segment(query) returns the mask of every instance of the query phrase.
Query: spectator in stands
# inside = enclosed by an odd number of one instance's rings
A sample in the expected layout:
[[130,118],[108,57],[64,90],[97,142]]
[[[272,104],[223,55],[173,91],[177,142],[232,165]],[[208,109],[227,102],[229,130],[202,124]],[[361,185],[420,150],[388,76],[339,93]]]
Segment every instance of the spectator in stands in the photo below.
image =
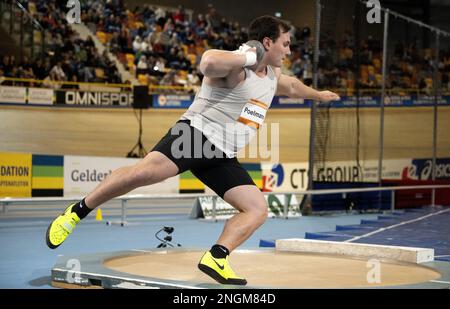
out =
[[80,79],[80,81],[84,82],[88,82],[93,80],[95,76],[93,70],[83,62],[79,62],[77,67],[78,69],[78,75]]
[[140,36],[136,36],[133,42],[133,51],[136,52],[141,51],[142,40]]
[[38,58],[34,64],[33,63],[32,69],[36,79],[41,80],[43,80],[46,76],[46,69],[43,63],[42,59]]
[[202,14],[198,14],[196,24],[195,22],[194,27],[195,35],[202,39],[206,38],[207,34],[207,31],[208,23],[204,15]]
[[[17,66],[13,66],[11,71],[8,74],[7,72],[7,77],[13,78],[16,79],[21,77],[20,75],[19,68]],[[23,83],[19,82],[12,81],[10,85],[12,85],[21,86],[22,84]]]
[[108,42],[110,51],[114,54],[119,54],[117,53],[121,52],[121,49],[119,41],[119,32],[114,32],[110,41]]
[[178,33],[177,32],[173,32],[169,42],[169,45],[172,47],[181,48],[181,46],[180,41],[178,37]]
[[158,20],[162,19],[164,18],[166,14],[165,10],[160,7],[158,7],[155,11],[155,19]]
[[148,65],[147,58],[145,55],[141,55],[137,65],[137,68],[136,75],[142,74],[146,74],[148,71]]
[[[177,72],[177,71],[172,69],[168,71],[161,80],[160,83],[161,86],[177,86],[176,78]],[[174,91],[170,89],[169,89],[164,89],[169,93]]]
[[165,57],[167,61],[168,66],[175,69],[179,69],[181,65],[181,60],[178,55],[178,50],[176,47],[172,47],[170,50],[169,54]]
[[91,36],[87,36],[87,37],[84,44],[87,48],[94,48],[95,50],[95,44],[92,37]]
[[367,83],[368,88],[374,88],[378,86],[381,86],[377,84],[376,78],[373,72],[368,72],[368,76]]
[[106,28],[106,32],[115,32],[120,31],[121,26],[120,17],[118,16],[114,16],[113,14],[108,17],[105,27]]
[[0,69],[4,72],[5,76],[8,76],[9,74],[10,71],[11,73],[14,64],[12,63],[11,58],[10,56],[6,55],[2,57],[2,60],[0,64]]
[[26,74],[30,75],[34,75],[32,69],[32,65],[28,57],[26,56],[24,56],[22,61],[21,64],[21,65],[23,69],[26,73]]
[[175,11],[173,15],[173,19],[176,25],[177,24],[183,24],[186,19],[185,11],[183,6],[181,5],[179,5],[177,10]]
[[87,58],[86,65],[87,65],[91,67],[95,67],[98,65],[99,61],[99,57],[94,47],[88,47],[87,50],[88,60]]
[[62,81],[66,80],[66,75],[63,70],[61,61],[58,61],[53,67],[50,72],[50,79],[53,81]]
[[193,93],[197,93],[200,87],[201,83],[201,81],[197,70],[194,69],[194,70],[187,75],[187,82],[186,86],[189,87],[191,87]]
[[208,4],[208,11],[206,15],[205,14],[205,18],[208,24],[208,28],[212,28],[211,29],[216,31],[220,29],[221,23],[221,18],[219,14],[213,5],[214,4]]
[[122,82],[119,72],[117,68],[113,62],[110,62],[109,66],[105,69],[105,73],[107,74],[108,78],[107,82],[111,83],[118,84]]
[[297,56],[294,60],[291,65],[291,70],[293,74],[294,75],[299,78],[300,78],[303,72],[302,61],[301,57],[299,56]]
[[361,64],[367,65],[371,65],[373,62],[372,55],[372,51],[370,50],[367,42],[364,42],[363,45],[360,58],[361,60]]
[[16,57],[14,55],[10,55],[10,63],[11,67],[15,67],[17,64]]
[[151,46],[149,37],[148,36],[142,41],[141,46],[141,53],[146,54],[150,52],[152,52],[152,46]]
[[308,24],[305,24],[302,30],[301,37],[302,40],[309,39],[311,35],[311,30]]
[[302,61],[302,70],[303,74],[302,79],[303,80],[305,85],[309,86],[312,85],[312,63],[310,57],[309,59],[309,55],[305,55],[305,59],[306,60]]
[[127,30],[125,26],[123,26],[120,33],[119,38],[119,46],[121,47],[121,51],[124,53],[126,53],[133,52],[131,40],[129,35],[129,31]]
[[223,49],[223,44],[224,42],[220,34],[215,31],[214,28],[210,28],[208,32],[208,41],[211,47],[211,48],[218,49]]
[[162,57],[158,57],[157,61],[156,59],[155,68],[153,68],[157,71],[164,72],[166,68],[166,59]]
[[[171,9],[167,9],[146,4],[128,11],[121,0],[113,0],[101,1],[87,0],[82,3],[82,19],[94,33],[98,31],[109,32],[111,38],[107,44],[112,53],[133,53],[138,60],[144,54],[147,58],[149,73],[152,77],[159,78],[165,75],[165,67],[191,71],[198,65],[200,55],[208,48],[217,48],[227,50],[236,49],[239,44],[246,41],[246,35],[239,23],[228,20],[220,15],[211,3],[204,14],[198,14],[191,22],[183,6]],[[115,65],[102,60],[97,53],[93,39],[89,37],[84,41],[77,36],[65,22],[66,5],[65,1],[45,0],[33,0],[37,11],[34,16],[48,32],[45,37],[47,50],[51,51],[51,63],[62,61],[62,70],[70,80],[76,69],[80,69],[78,78],[84,81],[92,81],[96,78],[94,72],[99,68],[105,71],[108,81],[120,79]],[[334,38],[334,33],[323,31],[321,38],[321,53],[318,58],[322,76],[319,81],[327,84],[321,86],[341,86],[349,72],[354,73],[359,69],[355,67],[357,56],[361,64],[376,67],[366,79],[367,85],[379,83],[380,66],[375,66],[375,61],[381,61],[381,42],[375,37],[367,36],[360,47],[358,55],[354,54],[356,45],[353,32],[346,30],[341,38]],[[422,54],[416,44],[396,43],[393,62],[387,73],[396,77],[392,82],[394,87],[419,85],[422,79],[429,88],[430,82],[426,82],[433,72],[434,54],[430,49]],[[299,31],[291,24],[291,39],[292,55],[286,61],[285,71],[301,78],[309,78],[309,68],[313,55],[310,26],[306,24]],[[30,65],[25,59],[13,74],[19,76],[33,76],[42,79],[49,75],[52,68],[46,59],[43,63]],[[440,52],[440,60],[438,64],[440,84],[445,88],[449,78],[450,64],[449,52]],[[6,75],[12,75],[12,65],[8,63],[8,57],[2,57],[0,67]],[[295,37],[299,39],[296,47]],[[296,55],[296,49],[302,53]],[[118,58],[125,59],[125,55]],[[135,66],[139,63],[136,59]]]
[[73,52],[70,52],[66,54],[63,54],[63,57],[61,66],[63,71],[66,75],[67,80],[70,80],[72,77],[72,75],[76,74],[76,62],[74,59]]
[[34,79],[35,77],[33,72],[31,66],[24,66],[24,64],[21,64],[19,67],[19,78],[28,79]]

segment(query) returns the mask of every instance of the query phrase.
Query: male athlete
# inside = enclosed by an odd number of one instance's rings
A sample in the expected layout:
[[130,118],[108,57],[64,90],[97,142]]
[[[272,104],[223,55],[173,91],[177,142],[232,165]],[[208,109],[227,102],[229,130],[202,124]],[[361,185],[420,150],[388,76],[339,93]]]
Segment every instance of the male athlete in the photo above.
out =
[[223,231],[215,245],[202,256],[198,268],[221,284],[246,285],[247,281],[235,274],[228,262],[228,255],[246,240],[268,217],[268,207],[263,195],[246,171],[236,159],[237,152],[249,142],[263,122],[267,110],[275,94],[326,102],[339,99],[338,95],[329,91],[316,91],[295,78],[282,74],[280,68],[284,59],[290,54],[290,26],[283,21],[271,16],[262,16],[252,21],[249,27],[249,40],[260,41],[259,60],[257,56],[257,48],[244,44],[236,51],[208,50],[203,54],[200,65],[200,70],[204,76],[202,85],[192,104],[180,119],[158,143],[146,157],[133,166],[119,168],[112,173],[81,201],[71,205],[51,223],[47,231],[46,240],[49,247],[54,249],[61,245],[79,222],[97,207],[115,197],[123,195],[136,188],[157,183],[188,170],[226,201],[240,212],[226,222]]

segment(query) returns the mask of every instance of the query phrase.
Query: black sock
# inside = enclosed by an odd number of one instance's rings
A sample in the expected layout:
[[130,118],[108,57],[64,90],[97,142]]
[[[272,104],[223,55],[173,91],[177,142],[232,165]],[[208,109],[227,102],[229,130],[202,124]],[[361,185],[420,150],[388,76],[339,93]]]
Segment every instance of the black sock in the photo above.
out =
[[77,203],[72,207],[72,212],[75,212],[78,216],[81,219],[85,218],[92,210],[93,209],[88,208],[85,202],[85,198],[82,198],[84,199]]
[[221,258],[219,259],[225,258],[229,255],[229,251],[226,247],[216,244],[211,248],[211,250],[210,251],[213,257],[216,258]]

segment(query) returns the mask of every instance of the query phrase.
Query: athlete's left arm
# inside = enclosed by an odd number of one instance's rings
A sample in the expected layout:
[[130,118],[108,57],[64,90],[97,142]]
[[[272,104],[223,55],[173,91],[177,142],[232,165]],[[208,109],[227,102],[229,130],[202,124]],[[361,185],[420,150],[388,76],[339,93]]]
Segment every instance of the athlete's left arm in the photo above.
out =
[[339,95],[330,91],[318,91],[312,88],[305,85],[301,81],[294,77],[283,74],[277,72],[278,81],[276,94],[278,95],[287,96],[291,98],[297,98],[310,99],[325,102],[341,100],[340,99]]

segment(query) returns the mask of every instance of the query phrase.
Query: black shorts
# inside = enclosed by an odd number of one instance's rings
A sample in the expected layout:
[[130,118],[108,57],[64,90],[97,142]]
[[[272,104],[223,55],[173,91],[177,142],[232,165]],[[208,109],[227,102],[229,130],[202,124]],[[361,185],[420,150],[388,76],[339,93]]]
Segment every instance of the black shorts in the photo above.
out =
[[[237,158],[229,158],[221,151],[214,146],[202,133],[202,132],[191,126],[189,120],[179,120],[154,147],[151,151],[157,151],[165,155],[176,164],[179,169],[178,174],[182,173],[188,169],[201,181],[215,192],[222,198],[228,190],[234,187],[242,185],[255,185],[251,177],[238,161]],[[176,143],[177,149],[186,150],[182,153],[190,155],[180,157],[180,154],[172,152],[172,146],[176,140],[182,136],[184,132],[181,128],[186,129],[187,125],[190,132],[190,149],[182,149],[185,147],[178,147],[180,139]],[[200,146],[203,149],[211,149],[216,154],[220,155],[212,157],[202,151],[195,153],[196,146]],[[197,139],[193,138],[197,135]]]

